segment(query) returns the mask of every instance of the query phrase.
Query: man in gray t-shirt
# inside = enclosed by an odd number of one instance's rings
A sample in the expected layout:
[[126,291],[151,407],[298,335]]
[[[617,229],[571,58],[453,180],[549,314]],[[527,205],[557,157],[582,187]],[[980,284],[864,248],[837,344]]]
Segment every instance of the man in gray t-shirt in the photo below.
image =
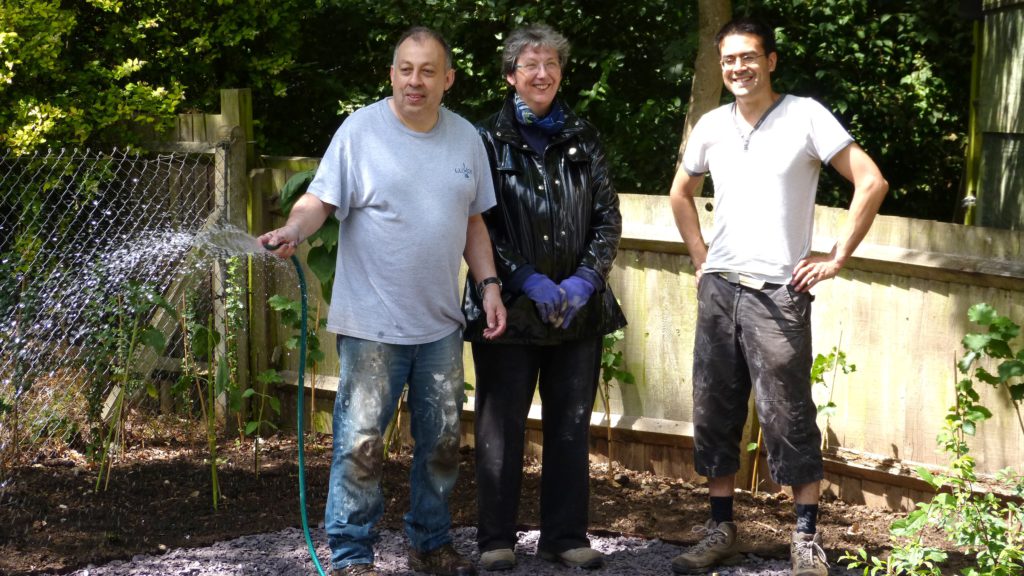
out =
[[427,28],[411,28],[397,42],[390,74],[393,96],[352,113],[337,131],[306,193],[296,202],[285,225],[260,237],[265,245],[281,245],[274,253],[285,259],[333,213],[339,221],[338,259],[327,327],[338,335],[340,374],[333,419],[333,456],[324,524],[331,549],[332,575],[375,575],[373,545],[384,504],[380,485],[384,435],[406,383],[415,449],[411,475],[410,511],[405,516],[410,569],[431,574],[475,574],[475,567],[452,548],[448,499],[458,472],[459,425],[464,383],[461,334],[465,322],[458,303],[460,259],[464,257],[479,290],[487,320],[486,338],[495,339],[505,331],[506,318],[487,230],[480,213],[496,204],[487,158],[477,132],[469,122],[440,106],[442,97],[454,80],[450,48],[441,36]]

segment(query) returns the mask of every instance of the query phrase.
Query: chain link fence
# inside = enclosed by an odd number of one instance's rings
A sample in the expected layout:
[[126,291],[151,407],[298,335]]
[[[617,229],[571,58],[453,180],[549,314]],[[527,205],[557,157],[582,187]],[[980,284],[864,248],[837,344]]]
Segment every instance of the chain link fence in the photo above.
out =
[[[218,148],[204,154],[142,155],[129,152],[56,151],[21,157],[10,153],[0,156],[0,469],[59,435],[66,442],[90,444],[111,406],[113,396],[130,382],[147,380],[163,354],[180,353],[181,332],[167,305],[195,293],[203,275],[209,280],[209,270],[188,269],[198,233],[217,225],[223,211],[216,192],[226,180],[224,150]],[[153,335],[156,327],[163,338]]]

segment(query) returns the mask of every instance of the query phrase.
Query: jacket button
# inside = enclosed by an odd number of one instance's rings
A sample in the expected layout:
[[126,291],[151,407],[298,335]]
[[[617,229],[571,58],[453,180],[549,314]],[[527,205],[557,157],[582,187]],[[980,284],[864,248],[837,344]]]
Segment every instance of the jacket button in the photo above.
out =
[[568,150],[569,154],[574,154],[577,152],[577,148],[576,147],[572,147]]
[[539,190],[543,191],[544,189],[544,185],[540,184],[542,185],[538,185],[538,190]]
[[548,241],[549,240],[549,236],[545,234],[544,236],[543,234],[543,239],[544,241]]
[[560,183],[558,179],[555,179],[554,182],[555,185],[558,185]]
[[564,237],[565,235],[566,237],[566,233],[564,230],[560,232],[560,235]]

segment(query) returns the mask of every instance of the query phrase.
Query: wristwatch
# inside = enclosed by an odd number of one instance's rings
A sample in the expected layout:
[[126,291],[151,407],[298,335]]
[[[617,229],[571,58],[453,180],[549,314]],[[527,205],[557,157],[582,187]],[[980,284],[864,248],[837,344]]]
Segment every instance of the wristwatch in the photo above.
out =
[[491,284],[496,284],[500,291],[502,287],[502,282],[498,277],[492,276],[484,279],[478,283],[476,287],[479,298],[482,300],[484,295],[484,291],[487,286]]

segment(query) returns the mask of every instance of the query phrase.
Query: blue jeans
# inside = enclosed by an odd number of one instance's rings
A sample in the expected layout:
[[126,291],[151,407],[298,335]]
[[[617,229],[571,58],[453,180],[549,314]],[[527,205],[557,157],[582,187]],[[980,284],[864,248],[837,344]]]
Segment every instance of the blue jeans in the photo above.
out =
[[419,345],[392,345],[345,336],[338,338],[340,377],[333,416],[333,453],[325,515],[325,526],[331,551],[331,565],[337,569],[352,564],[373,563],[373,545],[378,536],[375,526],[385,512],[381,484],[383,461],[383,435],[395,411],[403,388],[409,384],[408,405],[411,416],[411,431],[415,444],[411,474],[410,509],[404,518],[405,528],[412,547],[421,552],[431,551],[451,541],[448,497],[457,479],[459,462],[460,418],[464,385],[461,329],[436,342]]

